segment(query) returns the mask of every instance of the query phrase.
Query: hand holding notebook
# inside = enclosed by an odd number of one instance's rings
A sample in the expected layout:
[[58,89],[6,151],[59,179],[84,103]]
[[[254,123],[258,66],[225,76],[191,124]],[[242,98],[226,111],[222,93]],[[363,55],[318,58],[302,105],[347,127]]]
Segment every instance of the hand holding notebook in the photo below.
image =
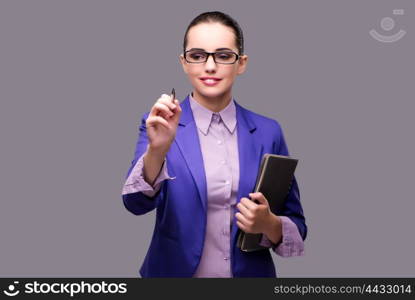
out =
[[[270,209],[273,213],[277,214],[283,210],[285,200],[289,192],[294,176],[294,172],[298,162],[298,160],[290,157],[272,154],[266,154],[263,156],[257,178],[254,192],[261,192],[265,197],[268,200]],[[237,245],[241,250],[246,252],[264,249],[267,248],[260,245],[262,234],[258,234],[246,233],[241,230],[239,230]]]

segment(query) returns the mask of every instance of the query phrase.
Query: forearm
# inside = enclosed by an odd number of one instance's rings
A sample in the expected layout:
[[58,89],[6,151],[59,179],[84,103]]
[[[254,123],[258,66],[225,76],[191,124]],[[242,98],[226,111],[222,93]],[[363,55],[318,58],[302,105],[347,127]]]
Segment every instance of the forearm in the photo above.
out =
[[155,150],[150,147],[148,147],[143,159],[144,163],[143,170],[143,175],[145,180],[153,186],[154,183],[158,175],[159,174],[164,161],[165,160],[166,152],[161,150]]

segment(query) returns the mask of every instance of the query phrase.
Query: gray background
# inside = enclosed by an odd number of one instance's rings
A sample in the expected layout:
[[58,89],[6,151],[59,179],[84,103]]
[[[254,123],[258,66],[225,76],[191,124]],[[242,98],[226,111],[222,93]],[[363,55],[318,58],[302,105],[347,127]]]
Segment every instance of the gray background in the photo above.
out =
[[[175,87],[180,100],[192,90],[178,60],[186,25],[199,13],[210,10],[222,10],[237,19],[244,31],[249,62],[247,72],[236,81],[233,96],[245,107],[278,120],[283,127],[291,155],[300,159],[297,176],[309,231],[305,257],[282,258],[273,254],[279,277],[362,277],[415,276],[414,208],[414,108],[414,44],[415,1],[334,1],[330,0],[290,1],[22,1],[0,1],[0,129],[1,133],[0,178],[0,276],[104,276],[137,276],[151,238],[155,213],[135,217],[124,208],[120,195],[125,176],[133,157],[140,116],[149,109],[159,96]],[[401,40],[390,45],[376,41],[367,33],[373,28],[386,35],[380,27],[380,19],[389,16],[397,22],[392,34],[402,27],[409,33]],[[405,9],[405,16],[393,16],[392,9]]]

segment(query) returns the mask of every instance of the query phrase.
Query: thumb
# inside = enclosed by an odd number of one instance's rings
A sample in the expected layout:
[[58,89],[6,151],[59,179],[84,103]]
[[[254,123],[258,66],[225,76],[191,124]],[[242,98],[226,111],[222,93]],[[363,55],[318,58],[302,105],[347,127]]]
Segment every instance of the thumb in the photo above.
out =
[[255,192],[257,193],[249,193],[249,195],[252,200],[256,200],[261,204],[269,205],[268,204],[268,202],[264,195],[260,192]]
[[176,106],[175,110],[174,108],[174,113],[173,120],[177,122],[179,121],[182,110],[180,104],[178,100],[176,99],[174,102],[174,103]]

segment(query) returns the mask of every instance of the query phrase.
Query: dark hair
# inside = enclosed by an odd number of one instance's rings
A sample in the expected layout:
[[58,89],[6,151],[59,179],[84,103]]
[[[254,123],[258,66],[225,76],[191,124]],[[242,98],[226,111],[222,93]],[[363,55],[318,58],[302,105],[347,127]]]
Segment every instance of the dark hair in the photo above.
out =
[[206,12],[199,15],[193,19],[187,28],[184,38],[183,47],[183,51],[187,50],[186,49],[187,43],[187,38],[188,32],[192,27],[197,25],[201,23],[214,23],[216,22],[231,28],[234,32],[236,45],[238,49],[240,55],[242,55],[244,50],[244,44],[243,33],[241,28],[237,22],[231,17],[223,12],[217,11],[212,11],[210,12]]

